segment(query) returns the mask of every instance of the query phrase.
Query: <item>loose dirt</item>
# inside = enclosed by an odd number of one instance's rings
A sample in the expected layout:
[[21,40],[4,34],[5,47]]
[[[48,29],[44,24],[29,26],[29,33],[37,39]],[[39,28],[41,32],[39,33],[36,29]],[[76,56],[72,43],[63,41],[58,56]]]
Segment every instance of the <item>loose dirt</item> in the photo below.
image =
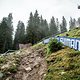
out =
[[45,74],[46,76],[47,65],[46,61],[42,54],[43,53],[43,49],[34,50],[30,48],[26,50],[25,49],[25,53],[26,53],[22,58],[20,62],[20,65],[16,74],[13,76],[14,80],[44,80]]

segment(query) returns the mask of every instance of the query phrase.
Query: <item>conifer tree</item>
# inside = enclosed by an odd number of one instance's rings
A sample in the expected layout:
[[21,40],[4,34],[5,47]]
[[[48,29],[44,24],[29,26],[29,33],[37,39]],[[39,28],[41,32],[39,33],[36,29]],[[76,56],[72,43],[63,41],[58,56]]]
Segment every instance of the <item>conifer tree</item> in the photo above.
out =
[[74,29],[76,26],[76,19],[74,17],[73,22]]
[[[5,34],[4,37],[2,37],[1,39],[4,40],[4,43],[2,42],[5,45],[2,47],[2,52],[4,52],[10,49],[12,49],[12,41],[13,41],[12,35],[13,35],[13,25],[12,25],[12,20],[13,18],[11,13],[8,15],[8,17],[4,17],[0,25],[1,31],[0,32],[1,32],[0,35],[2,35],[0,37],[3,36],[3,34]],[[1,42],[0,45],[2,45]],[[1,33],[2,33],[2,34]]]
[[19,21],[17,27],[15,34],[14,43],[14,49],[19,49],[19,44],[24,44],[25,36],[25,27],[23,22],[21,21]]
[[37,9],[34,14],[34,17],[31,11],[30,16],[28,23],[27,30],[27,34],[28,42],[33,43],[31,44],[35,44],[38,40],[39,41],[41,37],[40,34],[40,27],[39,29],[40,25],[40,20],[38,14],[39,16]]
[[45,37],[44,30],[44,21],[42,16],[41,14],[40,21],[40,34],[41,38],[44,38]]
[[34,44],[34,30],[35,32],[34,25],[34,18],[32,13],[31,11],[30,15],[27,28],[26,30],[27,36],[26,35],[27,39],[26,37],[28,43],[30,43]]
[[28,43],[36,44],[34,43],[36,43],[43,38],[47,36],[48,36],[49,32],[48,24],[47,21],[42,18],[42,15],[40,18],[38,12],[37,9],[34,14],[34,16],[31,11],[30,15],[27,28],[26,31],[27,35],[27,39]]
[[56,18],[52,17],[50,23],[49,27],[50,25],[50,35],[54,35],[53,36],[57,34],[58,33],[58,29],[56,25],[55,19]]
[[45,37],[48,36],[49,36],[49,29],[47,20],[45,18],[44,23],[44,31]]
[[56,24],[57,30],[57,34],[60,33],[60,28],[58,18],[56,18]]
[[62,33],[66,32],[67,30],[66,26],[67,28],[67,23],[65,17],[64,19],[64,15],[62,18],[62,22],[60,26],[61,32]]
[[7,18],[3,18],[3,19],[0,25],[0,53],[3,53],[9,49],[8,39],[9,37],[9,28],[6,23],[5,20]]
[[70,16],[69,26],[70,30],[75,28],[76,26],[76,21],[74,17],[73,20]]
[[78,19],[78,24],[80,28],[80,16]]
[[12,38],[13,34],[13,27],[12,22],[13,24],[12,19],[13,21],[12,13],[9,13],[8,17],[7,18],[7,22],[6,22],[9,28],[9,33],[8,37],[9,37],[8,41],[9,49],[12,49],[13,43],[13,36]]
[[34,43],[38,42],[41,38],[40,35],[40,20],[39,15],[37,9],[34,14],[34,30],[35,28],[34,33]]
[[40,20],[40,25],[41,35],[41,39],[47,36],[49,36],[49,29],[48,24],[46,19],[44,20],[41,15]]

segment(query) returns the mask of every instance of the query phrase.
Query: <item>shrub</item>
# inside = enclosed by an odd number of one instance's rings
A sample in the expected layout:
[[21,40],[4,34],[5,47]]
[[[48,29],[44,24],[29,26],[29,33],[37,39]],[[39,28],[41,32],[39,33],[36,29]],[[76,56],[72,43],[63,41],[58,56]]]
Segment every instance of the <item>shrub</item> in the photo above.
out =
[[57,41],[57,39],[51,39],[49,43],[48,42],[47,53],[51,53],[59,50],[62,49],[62,43]]

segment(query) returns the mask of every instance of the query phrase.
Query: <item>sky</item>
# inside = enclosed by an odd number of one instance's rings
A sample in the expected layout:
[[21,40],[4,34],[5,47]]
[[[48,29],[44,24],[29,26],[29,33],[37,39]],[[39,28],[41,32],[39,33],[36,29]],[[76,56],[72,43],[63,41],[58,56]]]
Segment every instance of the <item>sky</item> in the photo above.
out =
[[59,19],[60,22],[62,20],[62,16],[64,16],[68,22],[71,16],[72,17],[78,19],[76,18],[80,17],[80,12],[79,8],[78,10],[77,7],[80,3],[80,0],[0,0],[0,21],[1,21],[3,17],[7,17],[9,13],[12,13],[13,17],[13,25],[16,30],[16,27],[19,20],[23,21],[26,27],[27,25],[27,23],[29,18],[30,12],[33,12],[34,14],[35,10],[38,10],[39,15],[42,15],[44,19],[47,19],[48,23],[49,23],[52,16],[54,16],[54,17]]

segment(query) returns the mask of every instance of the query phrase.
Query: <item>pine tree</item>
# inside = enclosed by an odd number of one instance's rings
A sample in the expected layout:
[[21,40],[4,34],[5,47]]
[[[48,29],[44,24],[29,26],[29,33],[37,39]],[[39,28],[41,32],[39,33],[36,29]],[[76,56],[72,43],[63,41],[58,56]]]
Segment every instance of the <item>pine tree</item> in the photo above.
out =
[[0,53],[3,53],[9,49],[8,39],[9,37],[9,28],[6,23],[5,20],[7,18],[3,18],[3,19],[0,25]]
[[7,39],[8,43],[7,41],[8,47],[8,49],[12,49],[13,37],[12,38],[13,34],[13,27],[12,22],[13,24],[12,19],[13,21],[12,13],[9,13],[8,17],[3,18],[9,28],[8,31],[9,32],[8,35],[8,41]]
[[44,31],[45,37],[48,36],[49,36],[49,29],[48,24],[46,18],[44,21]]
[[69,26],[70,24],[70,30],[75,28],[76,26],[76,21],[74,17],[73,20],[70,16]]
[[[12,41],[13,41],[12,36],[13,35],[13,26],[12,26],[12,19],[13,19],[11,12],[8,16],[8,17],[4,17],[0,25],[0,29],[2,30],[0,31],[0,35],[2,35],[0,36],[1,37],[0,40],[3,40],[4,41],[4,43],[2,41],[3,45],[0,43],[0,45],[2,45],[2,48],[1,49],[2,51],[1,51],[2,53],[10,49],[12,49]],[[5,35],[4,34],[5,34]],[[4,35],[4,36],[3,35]]]
[[41,39],[49,35],[49,31],[48,24],[46,19],[44,20],[41,15],[40,20],[40,28],[41,32],[40,30],[41,34]]
[[52,16],[50,23],[49,27],[50,25],[50,35],[51,35],[55,36],[58,32],[58,29],[55,22],[55,18],[53,17]]
[[34,25],[34,30],[35,28],[34,33],[34,43],[38,42],[41,38],[40,35],[40,20],[39,15],[37,9],[34,14],[34,23],[33,21]]
[[47,21],[42,18],[42,15],[40,18],[38,12],[37,9],[34,14],[34,16],[31,11],[30,15],[27,28],[26,30],[27,34],[27,42],[30,43],[34,44],[41,40],[43,38],[49,35],[49,30]]
[[71,16],[70,19],[69,23],[70,27],[70,30],[73,29],[73,21]]
[[57,30],[57,34],[60,33],[60,28],[58,18],[56,18],[56,22]]
[[76,19],[74,17],[73,22],[74,29],[76,26]]
[[78,24],[80,28],[80,16],[78,19]]
[[40,37],[41,39],[45,37],[44,30],[44,21],[42,16],[41,14],[40,21],[40,28],[39,26],[40,30]]
[[66,32],[67,30],[66,26],[67,28],[67,23],[65,17],[64,19],[64,15],[62,18],[62,22],[60,26],[61,32],[62,33]]
[[13,43],[12,45],[13,41],[13,36],[12,38],[13,34],[13,27],[12,22],[13,24],[12,20],[13,20],[12,14],[11,12],[8,16],[7,21],[8,22],[6,22],[9,28],[9,36],[8,34],[9,38],[8,41],[9,49],[12,49]]
[[34,44],[41,39],[40,32],[40,20],[38,15],[38,11],[36,10],[34,14],[34,17],[32,13],[30,13],[30,17],[28,23],[27,30],[27,34],[28,42]]
[[25,36],[25,27],[23,22],[21,21],[19,21],[17,27],[14,40],[14,49],[19,49],[19,44],[24,44]]
[[34,30],[35,32],[34,25],[34,18],[32,12],[30,14],[29,22],[28,20],[28,25],[26,30],[27,36],[26,35],[27,39],[26,37],[28,43],[30,43],[34,44]]

